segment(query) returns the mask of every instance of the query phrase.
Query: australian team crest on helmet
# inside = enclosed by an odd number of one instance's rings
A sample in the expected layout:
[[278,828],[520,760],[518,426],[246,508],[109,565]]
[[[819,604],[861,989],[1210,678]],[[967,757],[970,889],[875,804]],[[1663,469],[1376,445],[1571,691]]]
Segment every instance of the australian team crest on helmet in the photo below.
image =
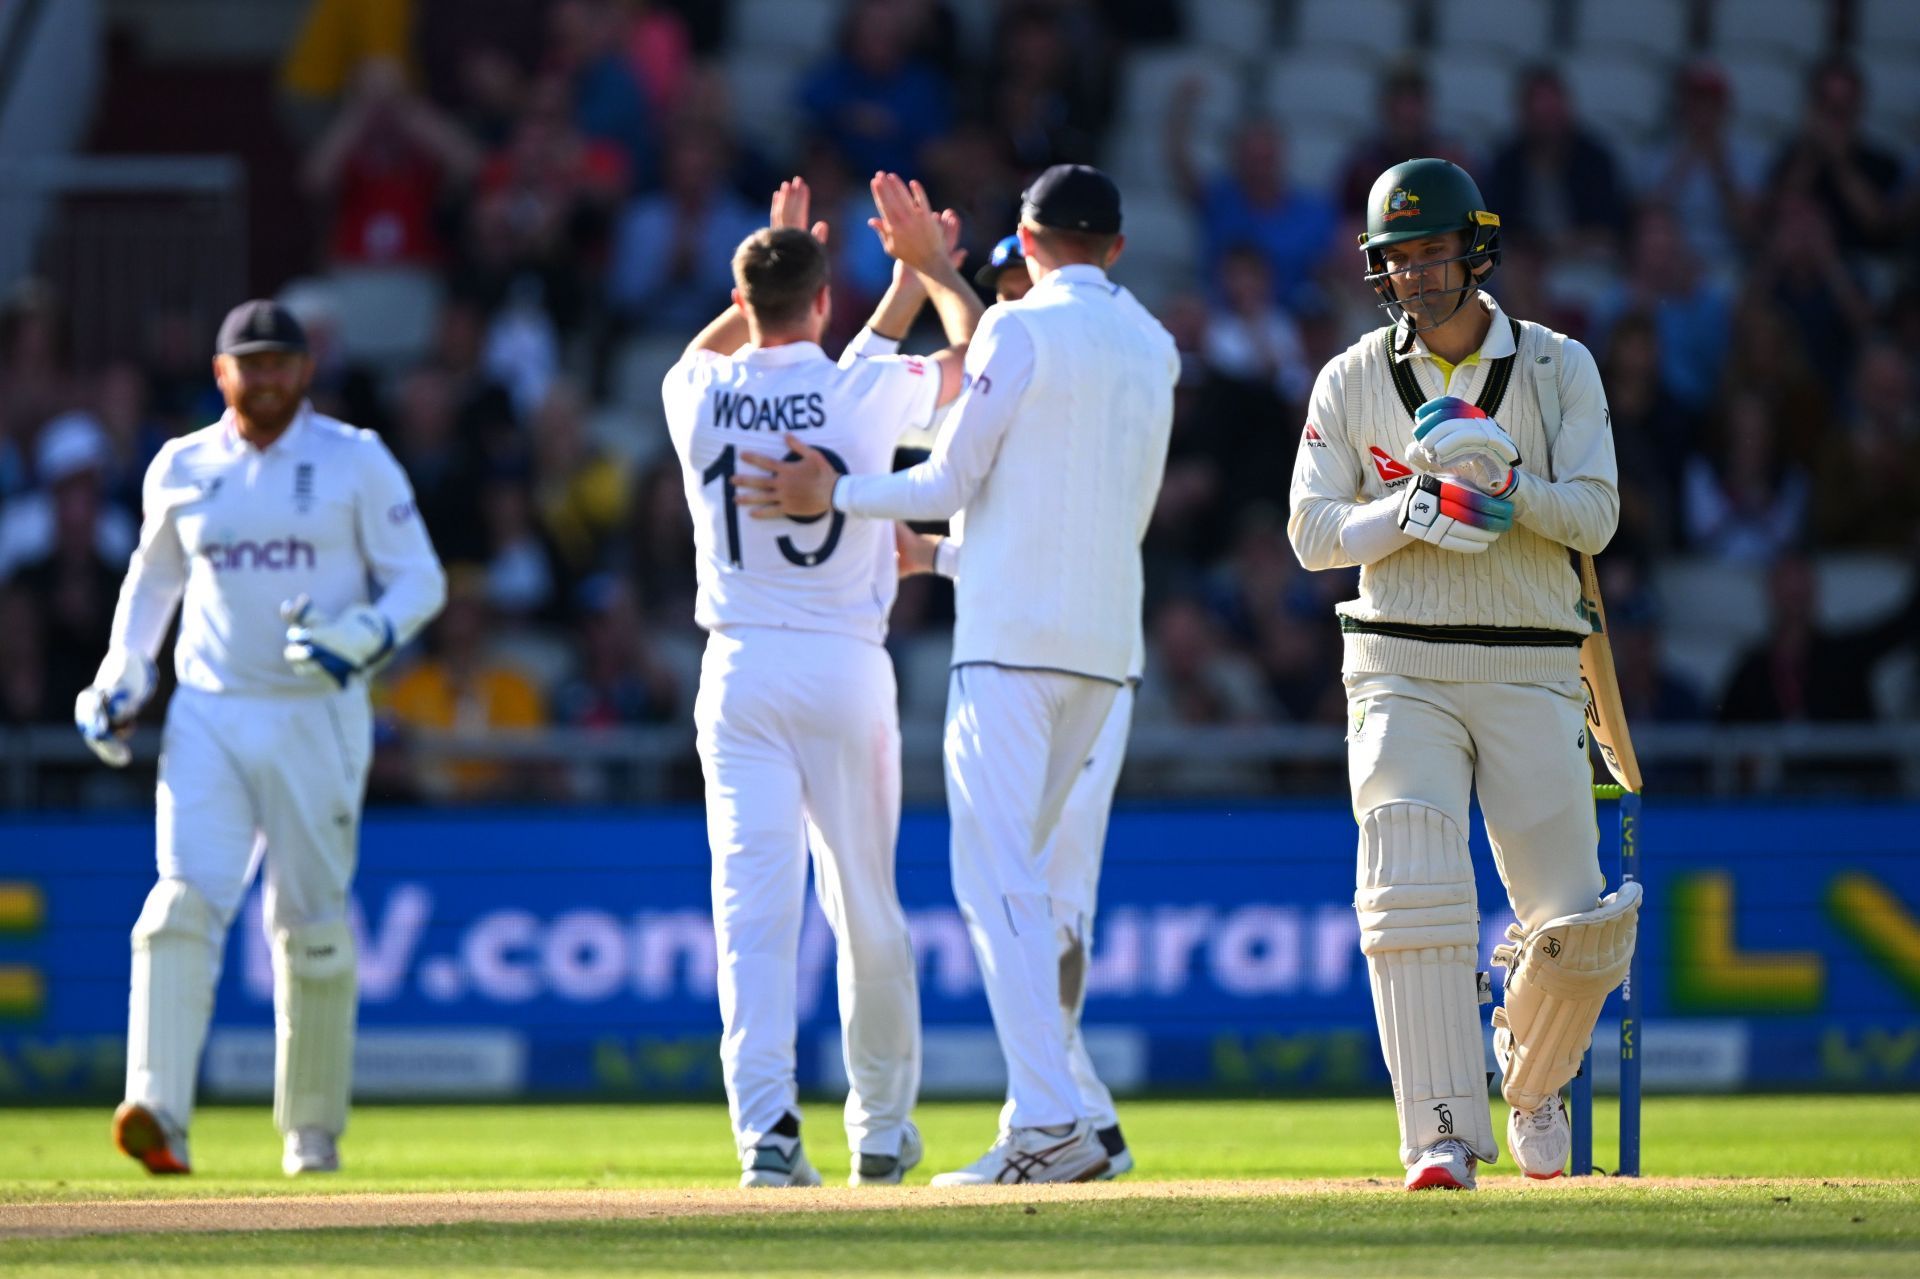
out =
[[1407,216],[1418,216],[1420,212],[1418,205],[1421,198],[1402,187],[1396,187],[1387,199],[1382,220],[1389,222]]

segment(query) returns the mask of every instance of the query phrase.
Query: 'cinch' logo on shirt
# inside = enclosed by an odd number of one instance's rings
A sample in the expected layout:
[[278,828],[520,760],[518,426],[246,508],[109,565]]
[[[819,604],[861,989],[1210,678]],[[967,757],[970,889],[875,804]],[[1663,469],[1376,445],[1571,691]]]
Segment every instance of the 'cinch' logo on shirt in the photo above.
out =
[[317,559],[315,546],[294,536],[262,542],[246,540],[236,542],[207,544],[200,552],[216,572],[258,569],[277,571],[316,567]]

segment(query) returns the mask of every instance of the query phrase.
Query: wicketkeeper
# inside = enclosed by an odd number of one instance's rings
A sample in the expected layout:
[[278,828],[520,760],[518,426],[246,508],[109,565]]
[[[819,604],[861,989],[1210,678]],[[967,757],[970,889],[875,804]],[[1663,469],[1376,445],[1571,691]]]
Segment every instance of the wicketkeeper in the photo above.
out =
[[114,1143],[154,1173],[190,1172],[187,1129],[227,931],[256,867],[264,864],[264,901],[275,975],[276,1065],[273,1120],[284,1136],[283,1168],[289,1175],[338,1169],[337,1141],[347,1122],[357,1001],[356,954],[346,910],[373,737],[365,672],[439,612],[446,585],[405,474],[377,436],[315,413],[304,398],[313,367],[299,323],[276,303],[253,300],[231,311],[221,328],[213,368],[229,409],[219,422],[165,444],[145,476],[143,529],[119,598],[106,659],[75,705],[76,724],[97,755],[116,768],[129,762],[128,733],[156,684],[155,659],[178,607],[182,614],[173,658],[178,686],[167,711],[157,794],[157,882],[133,928],[126,1099],[114,1116]]

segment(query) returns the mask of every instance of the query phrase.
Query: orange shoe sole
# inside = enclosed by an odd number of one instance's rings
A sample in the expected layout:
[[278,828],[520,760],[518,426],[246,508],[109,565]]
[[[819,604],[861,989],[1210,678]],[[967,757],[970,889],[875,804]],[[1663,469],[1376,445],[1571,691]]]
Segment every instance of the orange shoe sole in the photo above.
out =
[[124,1154],[140,1162],[149,1172],[157,1175],[190,1173],[190,1166],[176,1158],[170,1147],[165,1130],[153,1113],[142,1105],[124,1102],[114,1115],[112,1134],[115,1146]]

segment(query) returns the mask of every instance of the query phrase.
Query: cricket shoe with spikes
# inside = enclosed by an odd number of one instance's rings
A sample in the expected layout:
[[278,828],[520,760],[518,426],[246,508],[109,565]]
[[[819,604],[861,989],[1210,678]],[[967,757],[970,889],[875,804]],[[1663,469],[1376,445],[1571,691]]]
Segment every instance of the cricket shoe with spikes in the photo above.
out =
[[856,1152],[848,1181],[851,1186],[901,1184],[905,1174],[921,1162],[924,1154],[923,1142],[916,1126],[910,1123],[904,1129],[898,1154],[890,1155]]
[[743,1188],[817,1187],[823,1184],[821,1176],[807,1159],[800,1138],[799,1119],[789,1112],[757,1144],[742,1150],[742,1173],[739,1184]]
[[186,1174],[192,1171],[186,1132],[157,1107],[146,1103],[127,1101],[118,1106],[113,1118],[112,1135],[116,1149],[141,1163],[152,1174]]
[[1465,1142],[1458,1139],[1445,1139],[1427,1148],[1407,1170],[1405,1188],[1410,1191],[1435,1189],[1456,1190],[1473,1190],[1477,1188],[1476,1168],[1479,1161]]
[[1083,1182],[1097,1179],[1111,1167],[1111,1159],[1089,1122],[1080,1120],[1056,1130],[1039,1127],[1014,1128],[1002,1132],[990,1150],[968,1167],[934,1176],[931,1184],[938,1186]]
[[1571,1145],[1571,1128],[1566,1106],[1557,1095],[1532,1111],[1510,1108],[1508,1127],[1508,1148],[1522,1172],[1529,1178],[1545,1180],[1560,1177],[1564,1172]]

